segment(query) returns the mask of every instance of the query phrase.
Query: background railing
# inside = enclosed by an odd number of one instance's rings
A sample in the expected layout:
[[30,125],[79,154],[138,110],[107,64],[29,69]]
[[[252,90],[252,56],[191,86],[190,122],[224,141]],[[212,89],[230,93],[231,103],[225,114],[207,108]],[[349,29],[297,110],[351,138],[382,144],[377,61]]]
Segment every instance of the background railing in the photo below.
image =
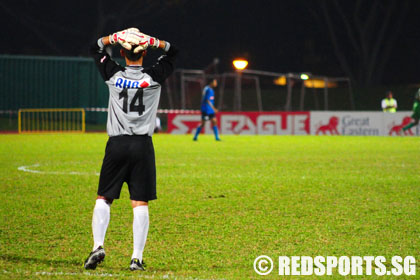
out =
[[[202,90],[208,79],[214,77],[219,77],[219,86],[216,90],[216,105],[222,111],[282,111],[323,110],[380,110],[380,102],[384,95],[386,90],[392,90],[399,106],[399,110],[411,110],[414,95],[417,85],[409,86],[405,85],[392,87],[352,88],[347,78],[334,79],[327,79],[336,83],[334,87],[312,88],[304,84],[297,74],[283,74],[261,71],[245,70],[240,78],[241,88],[239,97],[236,73],[208,73],[204,70],[194,70],[178,69],[162,86],[162,90],[159,109],[178,109],[197,110],[200,106]],[[108,106],[108,90],[91,58],[0,55],[0,130],[18,130],[17,113],[20,108],[98,108],[102,110],[86,110],[86,120],[87,130],[102,130],[106,121],[106,113],[102,109]]]

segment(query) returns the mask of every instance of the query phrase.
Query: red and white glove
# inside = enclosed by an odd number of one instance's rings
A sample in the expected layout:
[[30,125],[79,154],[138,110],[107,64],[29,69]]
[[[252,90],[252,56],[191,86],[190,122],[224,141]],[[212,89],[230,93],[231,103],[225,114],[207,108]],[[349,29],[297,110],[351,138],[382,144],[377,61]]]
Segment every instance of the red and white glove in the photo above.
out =
[[149,46],[151,47],[158,48],[160,44],[160,40],[154,37],[147,35],[143,33],[143,35],[147,38]]
[[140,41],[138,45],[134,50],[134,53],[138,53],[138,52],[146,50],[149,46],[150,47],[158,48],[160,44],[160,40],[154,37],[152,37],[143,33],[139,32],[140,33],[135,35],[141,36],[140,37]]
[[149,37],[146,35],[140,32],[136,33],[136,34],[139,38],[139,43],[137,44],[136,45],[133,51],[134,53],[138,53],[145,50],[149,47]]
[[139,44],[142,40],[144,41],[143,37],[141,35],[140,31],[136,28],[128,28],[130,29],[123,30],[109,35],[109,40],[111,44],[115,44],[118,43],[124,48],[128,50],[131,50],[132,46],[135,45],[139,45]]

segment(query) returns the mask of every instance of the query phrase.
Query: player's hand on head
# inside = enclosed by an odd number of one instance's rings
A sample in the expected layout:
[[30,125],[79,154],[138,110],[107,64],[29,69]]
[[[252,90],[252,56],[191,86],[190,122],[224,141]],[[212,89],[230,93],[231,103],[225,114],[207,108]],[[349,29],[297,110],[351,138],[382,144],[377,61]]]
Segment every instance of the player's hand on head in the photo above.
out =
[[135,45],[137,45],[134,50],[134,53],[138,53],[138,52],[146,50],[148,47],[159,48],[160,44],[160,40],[156,38],[140,32],[136,33],[136,34],[140,39],[139,43]]
[[140,32],[138,28],[132,27],[112,34],[108,37],[111,44],[115,44],[119,43],[122,47],[128,50],[134,48],[133,52],[138,53],[147,49],[148,47],[159,48],[160,44],[160,40],[156,38],[146,34]]
[[136,45],[133,52],[136,53],[138,53],[145,50],[149,47],[149,37],[146,35],[140,32],[136,33],[136,36],[138,36],[139,40],[139,41]]
[[142,33],[147,39],[148,43],[149,46],[154,48],[158,48],[160,44],[160,40],[156,38],[146,34]]
[[141,41],[144,41],[144,37],[137,28],[129,28],[112,34],[109,38],[111,44],[115,44],[118,43],[124,48],[128,50],[131,50],[133,45],[139,45]]
[[126,29],[127,32],[136,33],[134,32],[140,33],[140,30],[137,28],[134,27]]

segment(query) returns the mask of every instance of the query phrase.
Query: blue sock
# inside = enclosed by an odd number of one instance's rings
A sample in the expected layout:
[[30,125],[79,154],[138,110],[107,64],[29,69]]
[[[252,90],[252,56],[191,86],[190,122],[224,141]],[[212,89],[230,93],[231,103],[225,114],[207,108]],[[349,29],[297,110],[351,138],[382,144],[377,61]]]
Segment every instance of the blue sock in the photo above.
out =
[[197,139],[198,136],[201,131],[201,126],[199,126],[196,130],[195,134],[194,139]]
[[213,129],[216,140],[219,140],[218,130],[217,126],[213,126]]

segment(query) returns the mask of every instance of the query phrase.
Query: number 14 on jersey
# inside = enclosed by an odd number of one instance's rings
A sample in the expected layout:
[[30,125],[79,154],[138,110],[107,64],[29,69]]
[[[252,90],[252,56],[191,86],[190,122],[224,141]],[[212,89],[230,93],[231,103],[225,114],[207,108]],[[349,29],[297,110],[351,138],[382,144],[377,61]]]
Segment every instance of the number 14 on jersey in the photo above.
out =
[[[130,103],[130,107],[129,110],[131,112],[138,112],[139,116],[141,116],[145,110],[145,107],[143,103],[143,88],[139,88],[137,89],[130,89],[132,90],[136,90],[135,94],[132,99]],[[124,88],[119,94],[119,99],[123,99],[123,111],[128,114],[128,88]],[[138,105],[136,105],[137,99],[138,101]]]

